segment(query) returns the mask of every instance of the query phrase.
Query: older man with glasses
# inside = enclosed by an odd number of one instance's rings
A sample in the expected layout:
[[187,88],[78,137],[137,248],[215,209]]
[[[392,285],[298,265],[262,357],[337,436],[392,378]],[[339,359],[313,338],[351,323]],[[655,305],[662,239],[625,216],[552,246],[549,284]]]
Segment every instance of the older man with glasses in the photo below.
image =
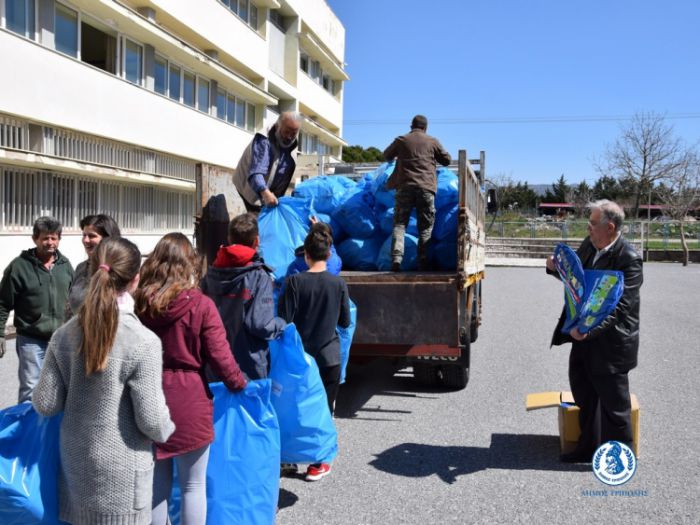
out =
[[[621,234],[624,212],[617,203],[607,200],[600,200],[591,204],[588,228],[589,235],[581,244],[577,252],[584,269],[616,270],[624,273],[624,292],[615,310],[597,326],[583,335],[575,328],[568,334],[560,333],[566,316],[563,312],[553,336],[551,345],[559,345],[569,342],[573,342],[569,362],[569,381],[575,401],[580,410],[579,420],[581,429],[581,436],[575,451],[561,456],[563,462],[591,462],[593,454],[601,444],[611,440],[619,441],[631,446],[632,440],[631,407],[628,376],[628,372],[636,367],[639,342],[639,328],[640,288],[643,282],[642,258]],[[556,274],[552,257],[547,260],[547,272]]]

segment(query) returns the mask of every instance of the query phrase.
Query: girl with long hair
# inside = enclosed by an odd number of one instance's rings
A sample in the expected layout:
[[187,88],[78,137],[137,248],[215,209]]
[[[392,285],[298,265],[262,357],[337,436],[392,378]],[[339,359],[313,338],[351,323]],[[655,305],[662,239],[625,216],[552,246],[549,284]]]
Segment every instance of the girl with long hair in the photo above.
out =
[[106,239],[95,248],[91,262],[92,274],[83,304],[75,317],[56,331],[50,342],[39,382],[33,393],[33,404],[38,413],[48,416],[64,411],[60,435],[61,475],[59,482],[59,519],[74,524],[115,523],[122,525],[139,525],[150,521],[153,471],[152,443],[165,441],[175,431],[162,390],[162,364],[160,340],[140,323],[133,311],[134,302],[131,295],[139,281],[140,251],[127,239]]
[[103,239],[110,238],[121,238],[121,233],[119,227],[115,220],[110,216],[102,214],[96,215],[89,215],[80,220],[80,227],[82,231],[82,243],[88,259],[78,264],[75,270],[73,280],[69,291],[69,295],[65,311],[65,319],[67,320],[76,314],[83,302],[89,282],[89,271],[88,264],[91,256],[95,249]]
[[157,444],[153,502],[153,525],[167,524],[168,515],[168,499],[172,488],[173,466],[176,462],[182,496],[181,525],[205,524],[206,520],[206,472],[210,444],[213,440],[213,403],[206,376],[207,365],[220,378],[231,391],[245,388],[246,380],[234,358],[226,337],[226,332],[214,302],[198,289],[200,261],[187,237],[180,233],[170,233],[161,238],[141,269],[141,281],[135,295],[137,313],[143,323],[160,337],[163,345],[163,389],[176,429],[168,441]]

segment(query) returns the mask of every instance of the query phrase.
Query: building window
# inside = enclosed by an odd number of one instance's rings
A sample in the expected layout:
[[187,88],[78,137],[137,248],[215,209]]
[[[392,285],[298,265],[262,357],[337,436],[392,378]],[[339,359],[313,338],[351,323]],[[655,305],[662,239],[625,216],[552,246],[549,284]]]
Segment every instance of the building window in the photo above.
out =
[[256,6],[252,4],[250,4],[249,19],[249,25],[256,31],[258,31],[258,10]]
[[245,112],[246,108],[246,103],[240,99],[236,98],[235,125],[241,128],[245,128],[246,120]]
[[116,62],[117,60],[117,39],[114,35],[109,33],[107,28],[97,28],[102,26],[99,22],[90,20],[89,24],[86,20],[86,17],[81,14],[80,35],[80,60],[92,66],[112,74],[117,74]]
[[202,78],[198,78],[197,89],[197,106],[199,110],[203,112],[208,114],[210,111],[210,85],[208,81]]
[[248,0],[238,0],[238,14],[244,21],[248,22],[249,21],[248,12],[249,14],[248,5]]
[[247,112],[246,129],[251,132],[255,131],[256,124],[256,120],[255,107],[253,104],[247,104]]
[[235,124],[235,99],[233,96],[229,95],[227,98],[226,121],[232,124]]
[[258,30],[258,9],[253,3],[248,0],[221,0],[227,7],[253,29],[256,31]]
[[166,59],[156,54],[154,65],[154,91],[162,95],[167,95],[168,91],[168,65]]
[[181,70],[178,66],[170,65],[169,70],[169,97],[174,100],[179,102],[181,94]]
[[143,47],[139,44],[138,44],[126,38],[124,40],[124,56],[123,69],[125,79],[137,85],[142,85],[143,79]]
[[185,71],[183,77],[183,103],[191,107],[195,107],[195,74]]
[[300,69],[306,73],[308,74],[309,72],[309,58],[307,54],[301,53],[300,56]]
[[5,0],[5,21],[7,29],[30,39],[35,39],[35,21],[36,15],[35,4],[35,0]]
[[222,120],[226,120],[226,92],[221,89],[217,90],[216,107],[216,117]]
[[269,10],[269,19],[271,23],[277,27],[280,31],[284,32],[286,31],[285,27],[284,18],[281,13],[277,10]]
[[59,3],[55,3],[55,48],[58,51],[77,58],[78,54],[78,13]]

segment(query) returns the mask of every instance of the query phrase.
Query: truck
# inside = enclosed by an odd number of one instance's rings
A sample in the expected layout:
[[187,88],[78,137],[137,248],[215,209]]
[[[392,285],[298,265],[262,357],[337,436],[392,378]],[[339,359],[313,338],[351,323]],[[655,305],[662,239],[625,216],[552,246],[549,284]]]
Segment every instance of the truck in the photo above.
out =
[[441,385],[449,389],[464,389],[469,379],[471,344],[477,341],[482,309],[482,281],[485,275],[485,230],[486,199],[483,190],[485,179],[485,153],[481,151],[478,159],[468,159],[466,150],[459,150],[457,168],[459,187],[457,247],[457,268],[453,271],[404,272],[376,272],[342,271],[341,275],[347,283],[350,296],[357,306],[357,324],[350,353],[351,357],[377,357],[394,359],[402,365],[412,366],[415,379],[426,385]]
[[[484,224],[487,204],[483,189],[485,180],[485,152],[480,152],[479,158],[469,160],[466,150],[460,150],[456,168],[459,184],[457,247],[457,266],[455,270],[418,272],[342,271],[341,275],[347,283],[350,295],[357,307],[357,322],[350,354],[352,358],[389,358],[402,365],[412,366],[415,379],[427,385],[440,385],[449,389],[464,389],[469,379],[471,344],[477,341],[482,309],[482,283],[485,273],[485,235]],[[195,236],[198,249],[211,262],[218,247],[224,241],[229,218],[245,210],[233,185],[230,171],[200,164],[196,177],[198,206],[202,212],[195,217]]]

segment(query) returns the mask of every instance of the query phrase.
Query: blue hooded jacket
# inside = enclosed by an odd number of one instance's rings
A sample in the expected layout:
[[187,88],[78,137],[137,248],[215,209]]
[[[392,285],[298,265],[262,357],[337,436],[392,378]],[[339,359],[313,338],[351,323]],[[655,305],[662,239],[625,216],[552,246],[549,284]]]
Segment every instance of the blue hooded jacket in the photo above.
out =
[[220,248],[216,258],[202,282],[202,289],[215,303],[225,326],[228,340],[235,358],[243,372],[251,380],[266,378],[269,372],[269,341],[280,335],[286,326],[285,321],[274,315],[273,284],[269,269],[253,248],[241,245],[232,245]]

